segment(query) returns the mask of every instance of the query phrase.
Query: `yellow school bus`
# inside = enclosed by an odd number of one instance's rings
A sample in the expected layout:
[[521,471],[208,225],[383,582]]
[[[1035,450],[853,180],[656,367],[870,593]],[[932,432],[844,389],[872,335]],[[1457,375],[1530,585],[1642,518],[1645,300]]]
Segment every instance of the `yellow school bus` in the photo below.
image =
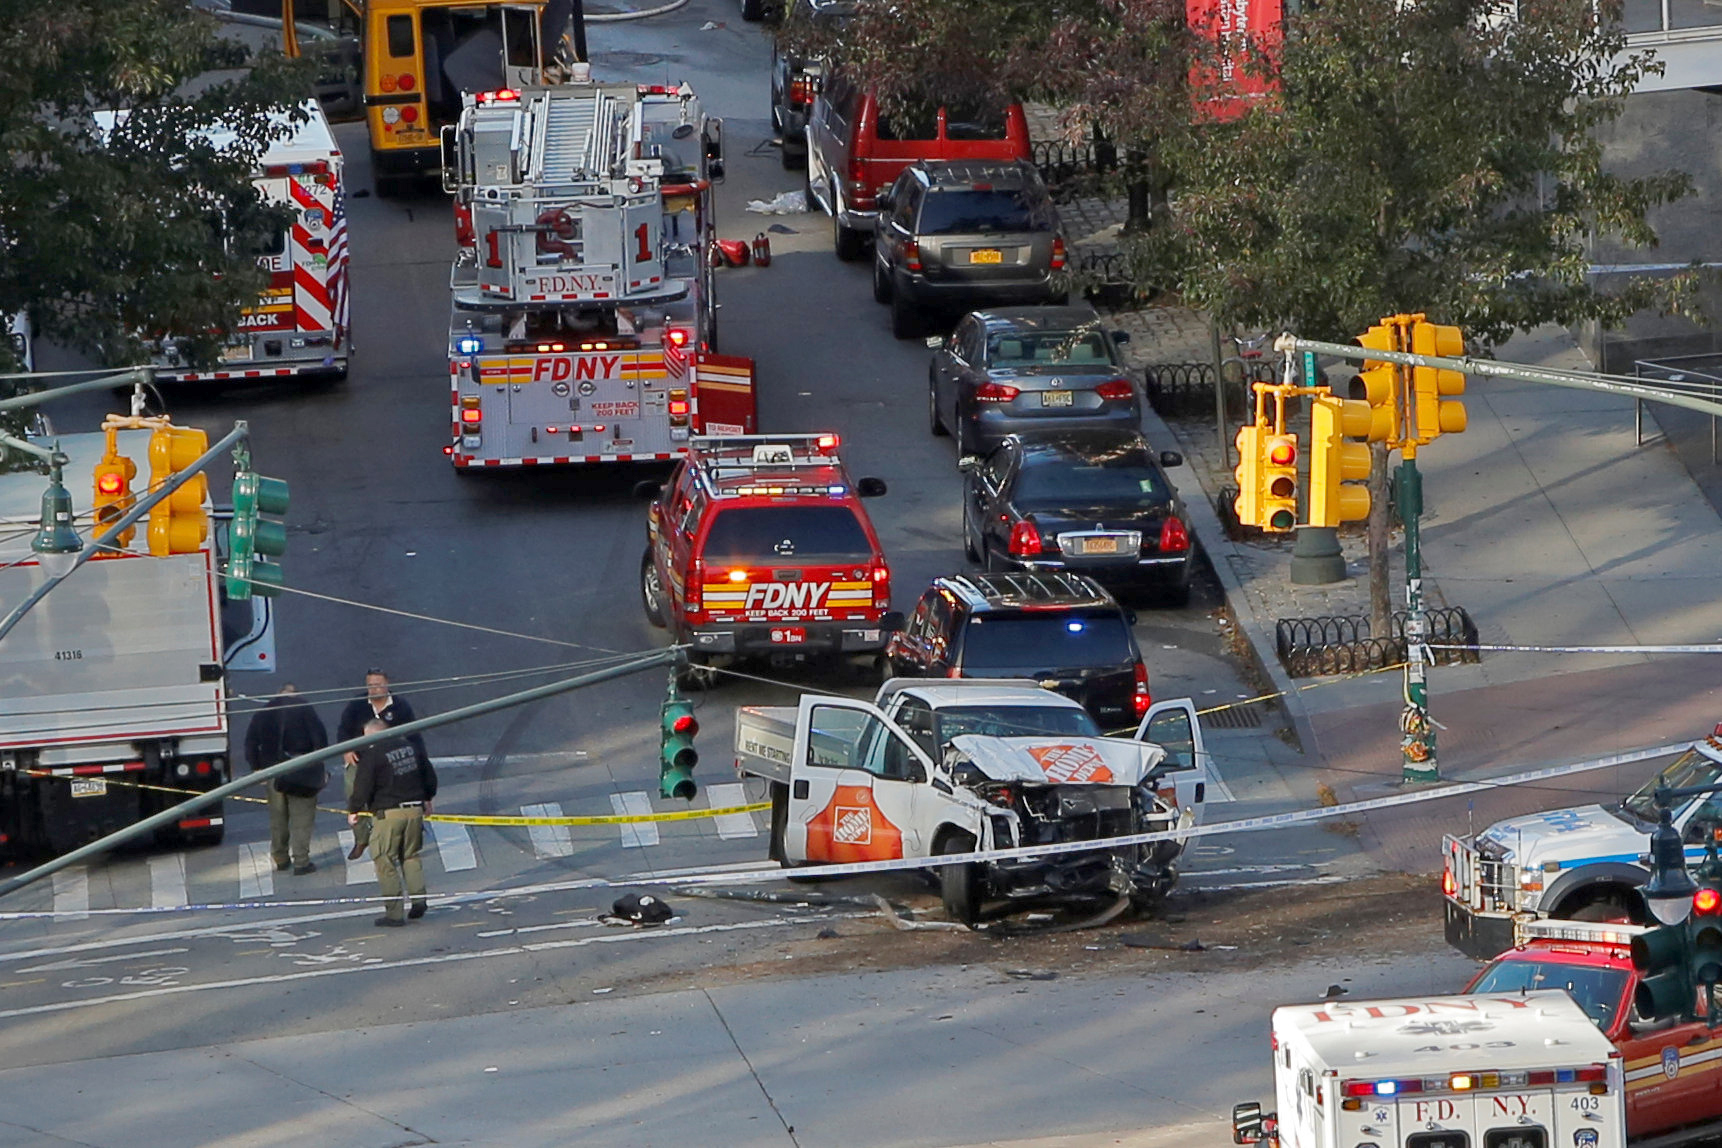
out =
[[463,93],[524,86],[538,81],[547,45],[542,26],[546,9],[560,6],[548,0],[343,0],[357,21],[363,45],[363,94],[374,183],[378,196],[393,195],[404,182],[440,168],[440,129],[459,118]]

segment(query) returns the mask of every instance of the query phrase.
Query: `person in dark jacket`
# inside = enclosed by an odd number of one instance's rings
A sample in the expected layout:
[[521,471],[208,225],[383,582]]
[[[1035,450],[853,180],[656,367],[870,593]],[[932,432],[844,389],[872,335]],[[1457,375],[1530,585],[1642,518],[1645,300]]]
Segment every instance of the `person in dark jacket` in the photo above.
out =
[[[419,855],[422,848],[424,816],[430,812],[438,786],[434,769],[405,738],[391,737],[366,746],[359,754],[353,790],[348,802],[348,822],[356,827],[368,812],[373,825],[369,838],[380,891],[385,899],[385,915],[374,922],[378,926],[398,927],[425,914],[427,893]],[[367,734],[384,732],[390,726],[380,718],[373,718],[362,730]],[[410,909],[403,915],[402,887],[413,900]]]
[[[337,742],[359,737],[370,720],[382,720],[388,728],[416,720],[416,715],[406,698],[392,696],[387,675],[381,669],[371,668],[365,675],[365,695],[350,701],[341,713],[336,736]],[[354,843],[348,855],[348,860],[356,860],[363,854],[373,827],[369,819],[361,819],[354,826]],[[359,754],[349,750],[344,756],[344,788],[348,799],[352,796]],[[407,740],[426,769],[430,768],[430,761],[422,737],[415,732]]]
[[[310,856],[318,794],[326,780],[324,764],[319,759],[272,780],[268,787],[272,859],[277,870],[287,870],[290,864],[295,875],[306,875],[316,870]],[[245,739],[245,758],[254,772],[328,746],[327,731],[311,705],[300,696],[291,682],[250,720]]]

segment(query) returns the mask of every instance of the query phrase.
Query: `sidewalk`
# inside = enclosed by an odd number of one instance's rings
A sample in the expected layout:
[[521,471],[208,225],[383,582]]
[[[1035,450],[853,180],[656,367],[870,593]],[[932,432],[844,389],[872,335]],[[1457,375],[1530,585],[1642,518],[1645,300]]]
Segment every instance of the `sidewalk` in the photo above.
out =
[[[1466,433],[1444,436],[1419,454],[1427,505],[1423,526],[1426,601],[1467,609],[1486,644],[1540,647],[1722,642],[1722,519],[1653,424],[1636,446],[1631,401],[1572,389],[1473,377],[1464,400],[1470,424]],[[1432,668],[1429,689],[1444,777],[1489,776],[1516,766],[1576,759],[1700,736],[1722,717],[1722,662],[1715,655],[1485,651],[1479,664]],[[1361,532],[1343,539],[1349,578],[1332,586],[1304,587],[1289,583],[1290,536],[1231,542],[1213,512],[1218,491],[1232,484],[1230,442],[1218,442],[1213,417],[1165,421],[1149,411],[1144,426],[1151,439],[1178,447],[1188,462],[1172,475],[1191,507],[1192,527],[1225,586],[1229,605],[1292,716],[1305,752],[1321,763],[1304,777],[1304,805],[1323,781],[1343,800],[1399,784],[1400,673],[1292,681],[1278,664],[1272,637],[1278,619],[1368,612],[1367,562]],[[1126,350],[1133,364],[1213,361],[1206,317],[1179,308],[1158,307],[1116,314],[1108,320],[1133,334]],[[1363,839],[1378,864],[1414,870],[1434,868],[1440,832],[1464,828],[1466,809],[1417,806],[1371,821]],[[1579,777],[1568,787],[1489,796],[1472,811],[1479,826],[1512,811],[1617,795],[1650,771],[1644,766]],[[1515,337],[1496,352],[1502,361],[1591,369],[1564,330],[1550,328]],[[1060,206],[1078,252],[1111,246],[1124,205],[1086,199]],[[1403,554],[1396,535],[1390,559],[1394,608],[1403,605]],[[1031,128],[1050,129],[1043,114],[1031,117]]]

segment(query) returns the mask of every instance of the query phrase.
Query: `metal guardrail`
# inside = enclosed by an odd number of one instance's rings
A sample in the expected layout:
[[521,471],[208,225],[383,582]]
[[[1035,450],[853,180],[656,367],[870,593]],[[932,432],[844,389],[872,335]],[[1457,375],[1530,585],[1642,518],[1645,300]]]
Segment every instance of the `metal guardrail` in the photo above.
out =
[[[1403,611],[1391,615],[1391,634],[1385,637],[1373,636],[1369,615],[1320,616],[1277,620],[1275,630],[1276,654],[1291,676],[1298,677],[1377,670],[1406,661],[1407,653],[1404,630],[1409,614]],[[1442,648],[1432,651],[1434,665],[1479,663],[1478,632],[1475,623],[1461,606],[1425,610],[1430,644],[1445,647],[1471,647],[1467,649]]]
[[[1164,418],[1211,417],[1214,413],[1214,393],[1217,375],[1214,365],[1208,362],[1180,362],[1176,363],[1151,363],[1144,366],[1145,388],[1151,407]],[[1245,382],[1277,382],[1277,363],[1266,357],[1256,360],[1230,359],[1226,360],[1227,410],[1229,419],[1241,418],[1245,408]]]
[[1069,184],[1083,177],[1098,174],[1103,170],[1097,161],[1094,144],[1087,142],[1072,142],[1061,140],[1042,140],[1031,143],[1031,161],[1055,196]]

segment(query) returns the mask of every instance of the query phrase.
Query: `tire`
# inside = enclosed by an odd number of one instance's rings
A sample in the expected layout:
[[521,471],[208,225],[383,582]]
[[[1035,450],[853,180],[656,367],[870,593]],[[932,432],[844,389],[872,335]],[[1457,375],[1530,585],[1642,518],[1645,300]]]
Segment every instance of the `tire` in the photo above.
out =
[[740,0],[740,13],[743,20],[749,22],[758,22],[764,19],[766,6],[764,0]]
[[768,859],[777,861],[782,867],[788,868],[789,864],[786,858],[785,838],[788,819],[788,787],[783,783],[773,781],[770,785],[770,833],[768,847]]
[[943,421],[938,409],[937,394],[936,386],[930,377],[928,391],[928,416],[930,433],[935,437],[948,437],[949,431]]
[[876,257],[873,263],[873,297],[875,301],[882,304],[890,302],[892,297],[891,283],[889,277],[884,271],[879,261]]
[[779,148],[780,162],[783,170],[792,171],[805,167],[807,161],[805,153],[793,151],[785,144]]
[[856,262],[863,256],[866,245],[866,237],[864,232],[844,227],[834,212],[832,219],[834,252],[839,260],[845,262]]
[[662,605],[662,587],[655,565],[651,548],[648,546],[643,556],[641,566],[641,593],[642,603],[647,620],[654,627],[660,629],[666,628],[666,621]]
[[959,414],[955,431],[959,457],[963,456],[979,454],[981,449],[976,439],[976,433],[967,422],[962,420]]
[[893,293],[890,302],[891,325],[892,333],[897,339],[908,339],[917,336],[922,328],[921,317],[910,302],[899,293]]
[[[948,917],[972,928],[979,918],[983,880],[978,863],[943,866],[938,870],[941,898]],[[975,839],[968,833],[958,831],[950,833],[940,842],[936,852],[940,854],[964,853],[974,851]]]

